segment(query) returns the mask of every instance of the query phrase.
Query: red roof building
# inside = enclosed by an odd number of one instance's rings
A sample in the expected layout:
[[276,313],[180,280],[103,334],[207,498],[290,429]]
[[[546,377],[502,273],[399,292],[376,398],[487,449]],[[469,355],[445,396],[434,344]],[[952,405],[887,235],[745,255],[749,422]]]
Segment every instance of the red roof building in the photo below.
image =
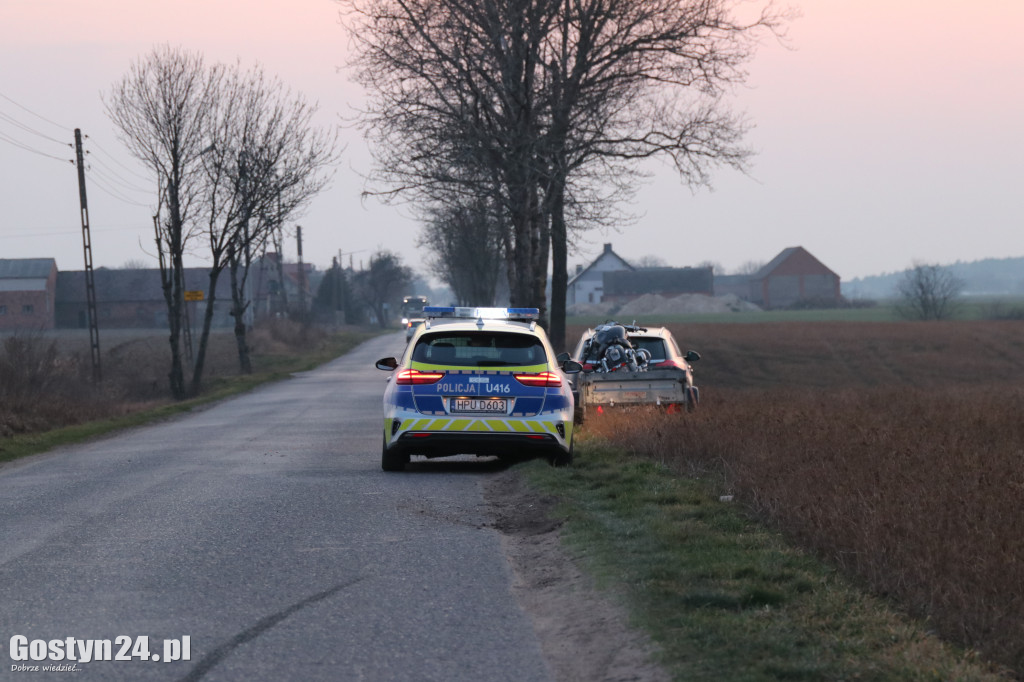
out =
[[830,305],[838,304],[841,300],[840,287],[840,277],[802,247],[797,246],[785,249],[750,278],[750,300],[765,308],[787,308],[799,303]]

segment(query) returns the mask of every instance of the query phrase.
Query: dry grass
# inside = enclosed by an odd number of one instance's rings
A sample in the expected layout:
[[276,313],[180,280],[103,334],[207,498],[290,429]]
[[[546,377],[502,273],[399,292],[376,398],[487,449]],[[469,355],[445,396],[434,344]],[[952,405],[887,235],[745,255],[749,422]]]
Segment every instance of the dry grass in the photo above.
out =
[[[33,433],[129,414],[171,402],[168,386],[170,355],[166,330],[115,330],[101,333],[103,382],[93,385],[88,335],[82,330],[59,330],[45,335],[38,332],[15,333],[0,339],[0,439],[17,434]],[[273,367],[283,357],[312,351],[324,343],[327,333],[283,320],[276,320],[252,331],[249,336],[255,372],[266,366]],[[204,387],[214,387],[217,379],[235,376],[239,371],[235,338],[231,331],[218,331],[210,336],[204,374]]]
[[1004,322],[871,324],[695,325],[673,330],[681,345],[704,353],[697,370],[703,403],[694,415],[611,414],[587,427],[632,450],[691,474],[717,477],[726,490],[794,538],[930,623],[938,632],[1024,673],[1024,543],[1020,530],[1024,517],[1024,323]]
[[0,346],[0,437],[48,428],[52,424],[71,419],[89,419],[101,414],[107,407],[105,399],[89,383],[91,368],[82,364],[80,356],[63,354],[52,339],[48,341],[36,334],[6,336]]

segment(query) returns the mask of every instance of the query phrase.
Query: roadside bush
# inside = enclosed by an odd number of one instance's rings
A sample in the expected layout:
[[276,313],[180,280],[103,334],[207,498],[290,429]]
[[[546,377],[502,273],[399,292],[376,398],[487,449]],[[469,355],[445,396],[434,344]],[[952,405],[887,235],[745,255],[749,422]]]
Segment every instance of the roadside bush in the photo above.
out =
[[87,367],[82,363],[79,356],[60,353],[55,341],[46,341],[40,334],[17,334],[4,338],[0,352],[0,436],[43,429],[93,418],[105,409],[105,400],[91,384],[91,366]]

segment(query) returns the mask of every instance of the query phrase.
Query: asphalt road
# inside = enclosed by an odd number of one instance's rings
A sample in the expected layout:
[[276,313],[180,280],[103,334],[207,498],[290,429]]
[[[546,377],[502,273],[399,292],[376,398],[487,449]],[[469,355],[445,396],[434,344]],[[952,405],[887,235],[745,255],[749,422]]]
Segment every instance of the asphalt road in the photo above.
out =
[[384,474],[379,467],[381,400],[385,374],[372,366],[375,359],[400,352],[404,338],[396,335],[368,343],[322,368],[177,419],[15,462],[0,468],[0,639],[5,651],[0,679],[40,679],[11,666],[74,665],[76,661],[7,659],[49,647],[49,640],[111,640],[112,655],[119,653],[117,636],[149,637],[149,653],[164,657],[164,641],[190,639],[190,661],[92,661],[56,678],[74,680],[468,680],[549,680],[535,632],[510,591],[511,574],[496,532],[488,527],[480,484],[498,469],[491,462],[425,462],[402,474]]

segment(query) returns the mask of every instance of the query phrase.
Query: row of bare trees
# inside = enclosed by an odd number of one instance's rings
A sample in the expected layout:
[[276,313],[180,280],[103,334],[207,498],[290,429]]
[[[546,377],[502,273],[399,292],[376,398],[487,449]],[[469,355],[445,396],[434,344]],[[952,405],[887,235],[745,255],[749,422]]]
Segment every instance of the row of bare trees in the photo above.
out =
[[[669,159],[687,185],[707,185],[714,166],[744,168],[751,153],[740,143],[748,124],[722,104],[727,89],[745,79],[744,67],[762,35],[778,35],[787,16],[768,3],[741,17],[741,0],[337,0],[354,42],[353,74],[371,96],[359,119],[376,152],[375,194],[415,202],[429,225],[423,238],[447,267],[441,271],[460,299],[486,295],[490,288],[468,289],[460,282],[475,281],[471,268],[496,256],[502,258],[512,305],[545,308],[548,266],[552,267],[551,337],[556,347],[564,345],[568,247],[574,230],[615,221],[614,206],[631,193],[640,161],[660,155]],[[451,244],[450,230],[459,230],[471,243]]]
[[[268,77],[260,68],[244,69],[239,65],[206,64],[202,55],[164,45],[137,61],[104,98],[105,108],[125,145],[155,177],[157,190],[155,236],[170,329],[171,368],[169,374],[171,393],[179,399],[200,391],[219,278],[227,270],[241,371],[251,371],[244,318],[247,307],[246,281],[254,256],[261,254],[287,218],[294,217],[327,182],[338,153],[336,134],[313,125],[316,106],[290,91],[280,80]],[[181,356],[184,306],[184,253],[205,248],[210,262],[209,287],[198,349],[189,379]]]

